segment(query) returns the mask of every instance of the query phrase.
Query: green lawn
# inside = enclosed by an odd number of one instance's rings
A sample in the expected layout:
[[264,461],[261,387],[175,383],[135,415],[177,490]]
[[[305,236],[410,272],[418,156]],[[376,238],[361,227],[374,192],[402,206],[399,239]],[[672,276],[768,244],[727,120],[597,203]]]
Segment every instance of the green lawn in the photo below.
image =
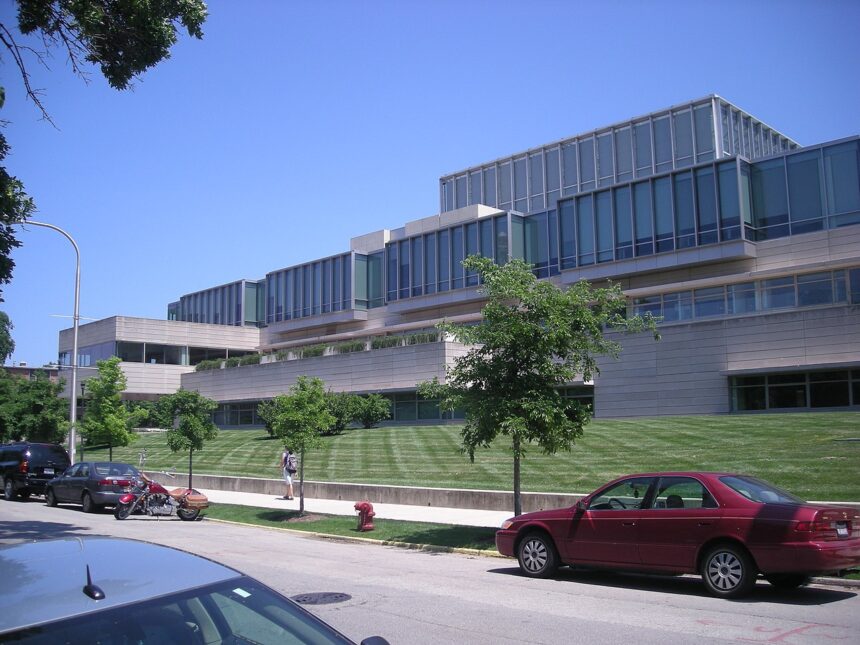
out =
[[[839,501],[860,501],[860,441],[848,441],[860,438],[860,412],[755,415],[668,417],[621,420],[593,420],[571,452],[548,457],[533,447],[523,462],[522,481],[524,491],[587,492],[613,477],[627,473],[657,470],[728,470],[756,475],[780,485],[803,498]],[[322,448],[307,455],[305,479],[381,484],[510,490],[513,463],[503,440],[477,453],[474,464],[459,451],[460,441],[458,426],[404,426],[349,430],[340,436],[326,438]],[[279,460],[281,446],[262,431],[223,431],[194,457],[194,472],[274,478],[280,477]],[[131,447],[114,449],[114,460],[137,464],[140,448],[147,447],[147,469],[187,472],[187,454],[171,454],[162,433],[145,433]],[[87,458],[107,458],[107,450],[87,450]]]

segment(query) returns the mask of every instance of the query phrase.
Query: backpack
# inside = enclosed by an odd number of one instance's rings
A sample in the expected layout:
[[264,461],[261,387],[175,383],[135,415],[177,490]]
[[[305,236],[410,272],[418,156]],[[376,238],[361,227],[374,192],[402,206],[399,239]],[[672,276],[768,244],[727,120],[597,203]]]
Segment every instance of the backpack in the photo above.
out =
[[287,458],[286,464],[286,468],[288,473],[293,474],[297,472],[297,462],[295,454],[290,453]]

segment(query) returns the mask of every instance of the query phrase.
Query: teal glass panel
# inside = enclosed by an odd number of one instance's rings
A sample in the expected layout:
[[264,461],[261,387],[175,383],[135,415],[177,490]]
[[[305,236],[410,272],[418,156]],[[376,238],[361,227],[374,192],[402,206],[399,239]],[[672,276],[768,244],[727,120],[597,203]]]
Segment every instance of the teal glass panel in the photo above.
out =
[[521,212],[528,212],[527,173],[527,159],[523,157],[514,160],[513,167],[514,193],[514,209]]
[[355,270],[356,282],[354,286],[355,301],[354,305],[356,309],[363,310],[368,308],[368,285],[367,256],[355,254]]
[[758,230],[758,239],[767,239],[783,236],[788,233],[788,207],[784,158],[778,158],[751,165],[751,182],[753,213],[753,219]]
[[590,138],[579,141],[579,159],[580,191],[592,190],[595,186],[594,182],[595,178],[595,162],[594,139]]
[[786,157],[791,228],[792,233],[802,233],[823,228],[823,221],[824,211],[823,207],[824,195],[820,172],[821,162],[821,150],[815,150]]
[[562,145],[562,178],[564,194],[571,194],[577,190],[578,178],[577,161],[576,142],[572,142]]
[[507,263],[509,253],[507,215],[496,216],[493,220],[495,231],[495,259],[496,263],[501,265]]
[[398,243],[399,277],[399,298],[410,298],[410,244],[409,240],[403,240]]
[[673,156],[672,149],[671,130],[669,118],[670,117],[666,116],[653,120],[654,150],[656,165],[656,172],[662,172],[667,171],[673,168],[672,160]]
[[490,218],[479,221],[480,237],[480,248],[479,252],[481,256],[493,259],[494,256],[493,241],[494,236],[493,231],[493,222]]
[[383,278],[384,256],[383,252],[379,251],[368,256],[367,279],[367,288],[368,306],[371,308],[379,307],[384,305],[383,288]]
[[630,187],[626,186],[614,190],[615,249],[616,253],[616,259],[628,258],[633,256],[633,230],[632,220]]
[[497,191],[496,172],[495,167],[489,167],[484,169],[483,170],[483,203],[489,206],[495,207],[497,203]]
[[693,136],[690,110],[684,110],[673,114],[674,137],[675,151],[675,168],[692,165],[693,161]]
[[597,231],[597,258],[598,262],[612,261],[614,259],[612,221],[612,209],[611,196],[609,191],[605,191],[595,195],[595,200]]
[[692,177],[690,171],[677,174],[673,176],[674,183],[676,242],[679,249],[695,246],[695,232],[694,209],[692,185]]
[[533,265],[535,274],[539,277],[547,277],[549,260],[547,224],[547,213],[540,213],[535,215],[525,218],[524,223],[526,262]]
[[558,218],[556,210],[551,210],[547,212],[547,225],[549,260],[549,271],[550,275],[557,275],[559,272],[559,251],[558,228]]
[[321,297],[322,312],[327,314],[331,309],[331,269],[332,259],[327,259],[322,262],[322,299]]
[[719,189],[719,206],[720,234],[723,241],[736,239],[740,238],[740,206],[738,188],[738,173],[736,163],[733,161],[719,164],[717,168]]
[[709,166],[695,170],[696,188],[696,196],[698,228],[698,245],[717,243],[718,239],[717,228],[717,214],[716,191],[713,167]]
[[561,181],[559,159],[559,147],[549,148],[545,153],[546,171],[546,192],[551,193],[557,191],[561,188]]
[[498,182],[499,208],[506,210],[512,208],[512,186],[511,163],[506,162],[499,165],[498,170]]
[[436,272],[436,246],[437,232],[429,233],[424,236],[424,287],[425,293],[430,294],[435,293],[438,280]]
[[461,208],[467,205],[467,179],[465,175],[455,178],[455,208]]
[[482,189],[481,170],[470,172],[469,179],[469,204],[480,204],[484,203],[482,200]]
[[628,181],[633,178],[632,141],[631,128],[627,127],[614,131],[615,145],[615,159],[617,182]]
[[651,192],[650,183],[646,181],[633,185],[636,252],[637,256],[651,255],[654,251],[653,236],[653,223],[651,201]]
[[448,229],[438,231],[438,282],[437,286],[439,291],[447,291],[450,287],[450,234]]
[[651,126],[649,122],[634,124],[633,132],[634,152],[634,156],[636,172],[637,177],[649,176],[652,172]]
[[711,161],[714,157],[714,147],[715,139],[713,129],[713,115],[711,103],[705,105],[697,106],[694,110],[694,119],[696,150],[698,162]]
[[578,265],[584,265],[593,264],[595,260],[594,251],[594,216],[592,200],[592,195],[587,195],[576,199],[577,228],[576,237],[578,253]]
[[386,245],[386,280],[387,300],[392,301],[396,300],[398,296],[398,288],[397,284],[398,270],[397,243],[390,243]]
[[832,225],[839,226],[860,222],[860,174],[858,158],[858,141],[854,141],[825,148],[824,156],[825,179],[827,202],[827,212],[831,219]]
[[[466,257],[474,255],[478,255],[479,251],[478,246],[478,229],[477,222],[466,223]],[[466,272],[466,286],[473,286],[478,284],[478,277],[476,272],[472,270]]]
[[656,228],[656,252],[662,252],[674,250],[674,231],[670,177],[662,177],[654,180],[653,185],[654,209]]
[[561,269],[570,268],[576,266],[576,237],[575,230],[576,229],[574,200],[570,199],[558,202],[559,210],[560,244],[561,264]]
[[612,133],[606,133],[597,136],[597,147],[598,185],[601,187],[609,185],[614,181]]
[[423,239],[419,236],[411,239],[411,269],[412,297],[423,295]]
[[451,280],[452,289],[459,289],[464,287],[464,270],[462,263],[465,257],[464,232],[462,225],[451,229],[451,242],[452,282]]

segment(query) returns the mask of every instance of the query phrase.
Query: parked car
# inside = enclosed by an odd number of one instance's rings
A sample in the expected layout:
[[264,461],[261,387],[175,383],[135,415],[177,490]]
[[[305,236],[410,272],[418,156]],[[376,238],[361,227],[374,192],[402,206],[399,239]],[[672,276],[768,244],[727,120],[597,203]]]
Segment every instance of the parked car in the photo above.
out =
[[81,504],[83,511],[89,513],[94,512],[107,505],[115,506],[121,496],[130,490],[135,480],[141,477],[140,473],[133,465],[117,462],[80,462],[70,467],[46,484],[45,498],[47,506],[55,506],[59,503]]
[[610,482],[568,508],[527,513],[505,521],[496,535],[496,545],[501,554],[518,558],[521,571],[529,577],[550,577],[561,564],[670,574],[699,573],[711,594],[728,598],[739,597],[751,591],[760,573],[776,587],[793,588],[807,583],[811,575],[833,573],[860,565],[860,510],[807,503],[780,489],[754,477],[725,473],[673,472],[629,475]]
[[4,496],[8,502],[20,495],[24,499],[32,494],[39,495],[44,494],[46,483],[62,472],[70,465],[69,456],[63,447],[56,444],[19,442],[0,445],[0,481],[2,481]]
[[[89,536],[85,537],[22,543],[0,548],[0,571],[4,571],[4,580],[15,583],[0,585],[0,641],[34,645],[59,643],[117,645],[121,644],[200,645],[207,643],[283,643],[348,644],[352,641],[284,596],[236,570],[183,551],[139,541]],[[387,641],[376,636],[362,641],[366,645],[387,645]]]

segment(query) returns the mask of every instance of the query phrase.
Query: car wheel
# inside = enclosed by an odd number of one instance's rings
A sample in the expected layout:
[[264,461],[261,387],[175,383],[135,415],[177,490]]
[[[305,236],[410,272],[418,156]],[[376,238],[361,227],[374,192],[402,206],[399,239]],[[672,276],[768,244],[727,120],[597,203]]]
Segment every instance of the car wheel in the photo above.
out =
[[46,505],[50,507],[57,507],[57,500],[54,493],[53,489],[49,488],[46,493]]
[[99,510],[99,506],[94,503],[89,493],[84,493],[82,499],[82,508],[83,512],[88,513],[93,513]]
[[726,544],[715,547],[708,551],[702,562],[701,574],[706,587],[711,594],[723,598],[736,598],[749,594],[756,582],[757,572],[753,562],[746,550],[739,546]]
[[530,533],[523,538],[518,547],[518,560],[522,572],[529,577],[544,578],[552,576],[559,566],[558,554],[551,539],[545,533]]
[[810,582],[811,578],[810,576],[803,574],[772,574],[767,576],[766,577],[767,581],[776,588],[784,590],[789,590],[804,586]]
[[14,486],[14,482],[10,479],[4,479],[4,496],[5,500],[10,501],[14,500],[16,496],[16,492]]

